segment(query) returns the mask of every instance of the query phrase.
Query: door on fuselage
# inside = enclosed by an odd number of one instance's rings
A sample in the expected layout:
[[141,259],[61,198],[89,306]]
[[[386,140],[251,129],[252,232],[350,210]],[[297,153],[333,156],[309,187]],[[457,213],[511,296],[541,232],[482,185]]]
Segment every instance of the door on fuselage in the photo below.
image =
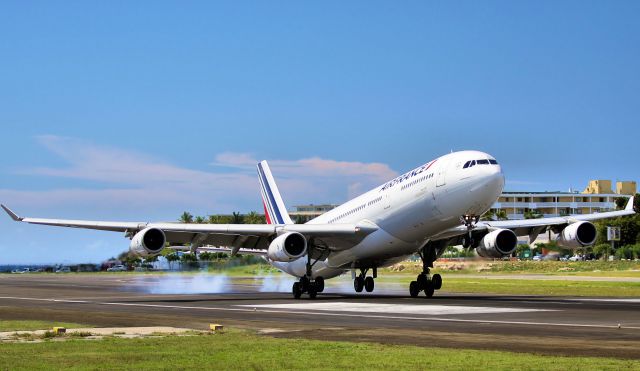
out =
[[446,173],[450,162],[451,161],[448,160],[441,162],[439,167],[438,168],[436,178],[436,186],[438,187],[442,186],[446,184]]

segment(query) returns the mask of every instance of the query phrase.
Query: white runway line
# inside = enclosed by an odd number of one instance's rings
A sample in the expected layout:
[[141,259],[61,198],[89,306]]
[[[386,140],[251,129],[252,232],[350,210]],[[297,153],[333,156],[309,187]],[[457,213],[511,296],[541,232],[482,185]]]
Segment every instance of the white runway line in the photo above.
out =
[[346,302],[329,302],[315,303],[310,302],[306,303],[269,304],[253,305],[238,305],[241,307],[298,310],[304,310],[342,312],[373,313],[400,314],[431,315],[448,315],[471,314],[506,313],[553,311],[548,309],[515,308],[501,307],[456,306],[450,305],[417,305],[395,304],[358,303]]
[[604,299],[579,298],[581,299],[568,299],[570,300],[578,302],[593,302],[614,303],[629,303],[640,304],[640,299],[634,298],[630,298],[624,299],[626,298]]
[[[337,317],[345,317],[371,319],[400,320],[409,320],[439,322],[462,323],[474,323],[504,325],[540,326],[563,327],[591,328],[612,329],[620,329],[617,324],[613,325],[601,324],[590,324],[547,322],[513,321],[450,318],[438,317],[422,317],[379,315],[368,313],[363,314],[339,312],[337,313],[318,311],[259,309],[255,305],[248,308],[216,307],[183,306],[171,305],[129,303],[125,302],[98,302],[75,300],[19,297],[9,297],[5,296],[0,299],[32,301],[43,301],[76,304],[86,304],[110,306],[122,306],[148,308],[183,309],[193,311],[217,311],[240,312],[264,313],[279,314],[306,315]],[[626,326],[622,325],[622,329],[640,330],[640,327],[634,326]]]

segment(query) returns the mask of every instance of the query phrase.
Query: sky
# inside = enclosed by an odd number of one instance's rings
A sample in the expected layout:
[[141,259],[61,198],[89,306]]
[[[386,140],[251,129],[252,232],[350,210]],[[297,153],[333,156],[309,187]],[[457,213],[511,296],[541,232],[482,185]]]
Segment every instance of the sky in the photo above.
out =
[[[129,1],[3,1],[0,7],[0,201],[26,216],[101,220],[152,221],[176,220],[184,210],[197,215],[262,210],[255,162],[268,159],[287,206],[310,203],[340,203],[399,174],[454,150],[473,149],[489,152],[503,165],[509,191],[583,190],[589,179],[638,180],[640,99],[640,2],[636,1],[277,1]],[[122,234],[18,224],[0,214],[0,264],[99,262],[129,248]]]

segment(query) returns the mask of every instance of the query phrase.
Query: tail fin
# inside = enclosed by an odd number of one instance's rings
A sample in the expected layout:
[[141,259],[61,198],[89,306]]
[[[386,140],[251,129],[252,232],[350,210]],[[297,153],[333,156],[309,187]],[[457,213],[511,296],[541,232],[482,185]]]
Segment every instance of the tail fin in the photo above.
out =
[[268,163],[265,161],[261,161],[257,166],[258,173],[261,186],[261,190],[266,219],[268,224],[293,224],[293,223],[289,216],[274,179],[271,173]]

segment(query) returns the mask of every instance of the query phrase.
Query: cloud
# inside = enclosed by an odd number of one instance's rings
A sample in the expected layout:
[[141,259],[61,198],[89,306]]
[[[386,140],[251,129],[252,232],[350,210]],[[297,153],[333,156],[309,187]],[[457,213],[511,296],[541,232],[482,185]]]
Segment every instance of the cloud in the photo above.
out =
[[[0,189],[0,201],[19,206],[27,205],[45,207],[80,205],[90,208],[100,208],[132,210],[137,209],[206,210],[211,213],[218,212],[261,210],[259,187],[255,170],[256,158],[248,153],[223,153],[216,155],[210,171],[185,168],[137,151],[101,145],[75,138],[47,135],[36,137],[44,148],[65,162],[64,166],[52,167],[36,167],[23,170],[18,174],[42,177],[41,184],[46,184],[49,178],[64,178],[73,180],[92,181],[95,185],[83,188],[76,186],[39,190]],[[285,200],[289,206],[299,203],[341,202],[358,192],[375,186],[397,175],[387,164],[342,161],[313,157],[295,160],[272,159],[269,163]]]

